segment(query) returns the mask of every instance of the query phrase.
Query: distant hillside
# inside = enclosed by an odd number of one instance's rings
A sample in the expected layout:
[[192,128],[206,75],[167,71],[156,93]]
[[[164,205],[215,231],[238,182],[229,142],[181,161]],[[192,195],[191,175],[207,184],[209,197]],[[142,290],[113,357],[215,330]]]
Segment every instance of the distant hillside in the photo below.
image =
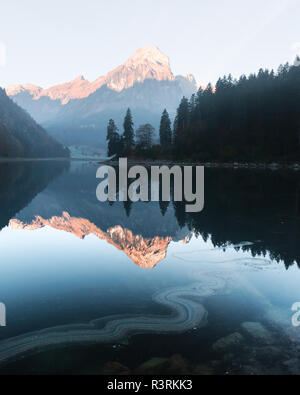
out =
[[31,157],[35,158],[56,157],[65,157],[69,156],[69,151],[45,132],[31,117],[31,116],[22,109],[7,96],[5,90],[0,88],[0,157]]

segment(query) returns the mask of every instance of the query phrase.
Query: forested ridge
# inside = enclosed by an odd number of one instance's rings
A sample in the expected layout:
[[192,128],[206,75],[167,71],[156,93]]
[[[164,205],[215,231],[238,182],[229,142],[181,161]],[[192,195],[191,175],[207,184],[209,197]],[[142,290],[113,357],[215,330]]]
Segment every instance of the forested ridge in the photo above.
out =
[[204,89],[200,88],[190,99],[183,97],[178,107],[173,125],[166,110],[163,113],[159,133],[160,141],[159,145],[153,144],[149,147],[142,146],[140,141],[135,141],[131,138],[130,147],[126,143],[126,151],[122,147],[122,137],[114,134],[115,142],[117,137],[118,143],[110,145],[109,155],[115,154],[122,155],[124,151],[134,156],[158,159],[191,160],[207,162],[211,161],[224,162],[251,162],[259,161],[298,162],[300,157],[300,66],[292,66],[287,63],[279,67],[277,72],[260,69],[257,74],[245,75],[236,80],[230,75],[219,79],[214,87],[210,84]]
[[44,129],[37,124],[26,111],[21,108],[7,96],[5,90],[0,88],[0,157],[31,157],[35,158],[56,157],[65,157],[69,156],[69,150],[65,148],[59,143],[47,134]]

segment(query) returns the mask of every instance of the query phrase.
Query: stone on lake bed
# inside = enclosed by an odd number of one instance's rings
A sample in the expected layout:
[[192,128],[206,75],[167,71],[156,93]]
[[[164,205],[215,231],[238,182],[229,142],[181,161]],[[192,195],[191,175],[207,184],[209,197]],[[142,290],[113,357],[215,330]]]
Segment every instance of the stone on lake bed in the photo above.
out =
[[101,372],[101,375],[129,375],[130,373],[130,369],[127,367],[116,361],[110,361],[105,364]]
[[300,373],[300,360],[297,358],[293,358],[283,362],[284,367],[288,369],[289,373],[295,375],[299,375]]
[[171,357],[168,362],[169,362],[166,370],[166,374],[170,375],[174,374],[175,375],[187,375],[190,373],[189,364],[187,360],[179,354],[176,354],[172,356]]
[[195,375],[202,375],[207,376],[214,375],[214,370],[211,366],[202,364],[203,365],[197,365],[192,374]]
[[266,344],[272,344],[274,341],[272,334],[260,323],[258,322],[245,322],[241,324],[243,331],[253,339],[261,343]]
[[161,373],[162,369],[166,368],[166,365],[167,367],[169,361],[168,358],[166,358],[154,357],[144,363],[138,367],[135,371],[136,374],[141,374],[141,375],[145,374],[148,375],[153,374],[157,374]]
[[239,346],[244,343],[244,338],[240,333],[236,332],[225,337],[221,338],[214,343],[212,347],[215,352],[225,352],[233,348],[235,348]]
[[286,354],[284,349],[270,345],[265,345],[267,346],[260,347],[255,349],[256,357],[257,359],[261,361],[265,364],[274,364],[274,362],[277,362],[281,360],[286,356],[288,356],[288,354]]
[[164,358],[158,357],[152,358],[145,362],[135,369],[134,374],[144,375],[158,374],[165,375],[187,375],[191,373],[189,362],[185,358],[179,354],[175,354],[169,358]]

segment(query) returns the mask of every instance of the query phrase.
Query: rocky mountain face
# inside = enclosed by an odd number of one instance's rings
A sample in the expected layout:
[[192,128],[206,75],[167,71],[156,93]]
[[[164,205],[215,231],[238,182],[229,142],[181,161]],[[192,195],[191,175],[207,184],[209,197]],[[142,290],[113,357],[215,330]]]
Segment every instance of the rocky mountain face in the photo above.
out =
[[[101,76],[92,82],[88,81],[81,75],[69,82],[51,87],[46,89],[30,84],[8,86],[6,90],[8,95],[13,97],[23,93],[29,94],[33,100],[38,100],[44,97],[48,97],[52,100],[58,100],[64,105],[73,99],[81,99],[87,97],[103,86],[105,85],[110,89],[118,92],[131,87],[136,83],[141,83],[148,79],[154,79],[158,81],[175,81],[175,77],[172,74],[168,57],[161,52],[158,48],[154,46],[138,49],[133,56],[129,58],[126,62],[104,76]],[[195,84],[194,76],[186,76],[186,83]],[[180,80],[185,79],[185,77],[180,76]]]
[[166,107],[170,113],[174,114],[179,102],[184,95],[189,96],[196,91],[197,87],[195,79],[192,75],[182,76],[174,76],[171,70],[169,58],[165,55],[155,45],[139,49],[126,62],[104,76],[101,76],[92,82],[86,81],[82,75],[72,81],[46,89],[29,84],[25,85],[9,86],[6,90],[9,96],[27,111],[51,133],[64,144],[87,144],[104,143],[107,120],[114,117],[121,127],[124,113],[128,107],[131,107],[137,128],[140,123],[150,122],[157,128],[162,111]]
[[69,155],[69,152],[65,148],[46,133],[44,129],[37,124],[28,114],[8,97],[3,89],[0,88],[0,157],[31,157],[35,158],[54,157],[65,157]]

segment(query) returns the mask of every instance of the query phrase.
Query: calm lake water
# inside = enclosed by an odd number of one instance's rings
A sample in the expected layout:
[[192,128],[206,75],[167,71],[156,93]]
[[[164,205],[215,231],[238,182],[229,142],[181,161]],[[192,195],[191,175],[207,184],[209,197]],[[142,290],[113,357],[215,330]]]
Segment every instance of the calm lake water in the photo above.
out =
[[300,374],[300,327],[292,326],[292,305],[300,300],[300,176],[298,172],[277,170],[205,169],[205,210],[196,214],[185,213],[184,203],[99,203],[96,197],[96,188],[99,182],[96,178],[97,164],[84,162],[21,162],[0,164],[0,301],[6,305],[7,327],[0,327],[0,374],[105,374],[109,373],[214,374]]

